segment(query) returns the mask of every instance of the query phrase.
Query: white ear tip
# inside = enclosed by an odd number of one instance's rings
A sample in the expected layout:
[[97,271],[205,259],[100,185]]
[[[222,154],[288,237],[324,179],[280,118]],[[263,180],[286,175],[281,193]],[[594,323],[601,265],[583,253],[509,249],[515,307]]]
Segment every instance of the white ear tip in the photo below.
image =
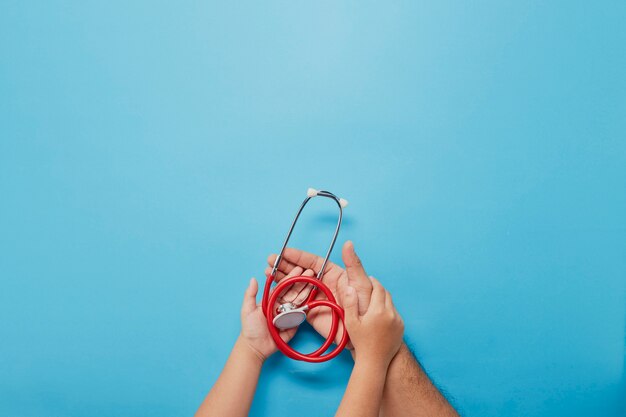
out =
[[349,203],[346,199],[340,198],[339,201],[340,205],[342,208],[346,208],[347,207]]
[[318,194],[318,190],[317,190],[313,188],[308,188],[307,191],[307,196],[310,197],[314,197]]

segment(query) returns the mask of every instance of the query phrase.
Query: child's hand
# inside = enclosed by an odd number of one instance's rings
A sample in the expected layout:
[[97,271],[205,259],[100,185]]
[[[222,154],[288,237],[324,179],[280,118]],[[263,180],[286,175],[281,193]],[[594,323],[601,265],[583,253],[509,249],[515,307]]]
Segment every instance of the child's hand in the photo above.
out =
[[345,313],[345,325],[355,349],[355,361],[362,361],[380,364],[387,367],[401,345],[404,327],[403,321],[394,306],[390,295],[376,279],[370,277],[372,282],[373,288],[371,299],[368,309],[363,315],[359,315],[358,297],[354,288],[344,283],[340,290],[342,302]]
[[[262,362],[272,354],[277,351],[277,347],[269,332],[267,325],[267,321],[262,311],[261,306],[256,304],[256,297],[258,290],[258,284],[256,279],[252,278],[245,293],[241,311],[241,321],[242,325],[240,337]],[[313,270],[308,270],[304,271],[299,267],[295,267],[287,277],[302,275],[307,276],[313,276]],[[292,328],[280,332],[281,338],[287,342],[293,337],[298,328]]]

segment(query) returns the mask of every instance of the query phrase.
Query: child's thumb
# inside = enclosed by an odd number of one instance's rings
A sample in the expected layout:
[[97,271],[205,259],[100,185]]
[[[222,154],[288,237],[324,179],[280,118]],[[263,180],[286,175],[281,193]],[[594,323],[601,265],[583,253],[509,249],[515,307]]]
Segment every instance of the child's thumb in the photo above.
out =
[[242,307],[242,313],[250,313],[256,309],[256,297],[258,289],[258,284],[255,278],[251,278],[249,285],[246,290],[244,296]]

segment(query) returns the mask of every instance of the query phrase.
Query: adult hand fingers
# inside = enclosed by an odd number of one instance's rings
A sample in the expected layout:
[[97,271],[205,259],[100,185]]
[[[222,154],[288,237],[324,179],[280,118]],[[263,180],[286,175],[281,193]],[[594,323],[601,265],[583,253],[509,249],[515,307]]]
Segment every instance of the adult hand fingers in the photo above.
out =
[[361,316],[366,312],[370,302],[372,287],[371,281],[368,277],[360,259],[355,251],[353,242],[347,240],[342,249],[342,258],[345,265],[350,285],[354,287],[359,298],[359,307]]
[[[286,248],[283,257],[286,261],[302,267],[306,269],[311,269],[317,273],[321,268],[324,262],[324,258],[308,252],[293,248]],[[335,264],[329,261],[326,265],[325,269],[325,273],[329,271],[336,266]]]
[[[308,296],[310,292],[310,287],[307,283],[301,282],[296,282],[291,288],[283,297],[285,301],[294,303],[296,305],[300,305]],[[312,269],[308,269],[301,274],[302,276],[313,277],[314,273]]]
[[[283,257],[280,263],[276,272],[275,280],[279,281],[291,272],[297,265],[293,263],[289,262]],[[275,261],[277,256],[276,254],[272,254],[267,257],[268,266],[265,271],[265,274],[268,275],[271,273]]]
[[349,331],[352,327],[358,323],[359,319],[359,313],[358,298],[356,294],[356,290],[352,287],[346,286],[340,289],[341,298],[344,311],[345,323]]
[[[286,274],[280,271],[277,271],[275,277],[275,281],[277,282],[284,278],[286,275]],[[264,271],[264,274],[266,277],[270,275],[273,268],[268,266]]]
[[[299,266],[305,269],[312,269],[316,274],[320,269],[324,262],[324,258],[308,252],[293,248],[286,248],[280,263],[279,262],[278,270],[284,273],[288,273],[294,266]],[[325,268],[325,274],[336,268],[341,269],[335,263],[328,261]],[[272,254],[267,259],[269,267],[273,266],[277,256],[276,254]]]
[[[301,275],[303,271],[303,269],[299,267],[294,267],[286,277],[287,278],[288,278]],[[282,303],[286,302],[285,295],[293,288],[294,284],[293,284],[288,288],[280,295],[278,299],[280,303]]]

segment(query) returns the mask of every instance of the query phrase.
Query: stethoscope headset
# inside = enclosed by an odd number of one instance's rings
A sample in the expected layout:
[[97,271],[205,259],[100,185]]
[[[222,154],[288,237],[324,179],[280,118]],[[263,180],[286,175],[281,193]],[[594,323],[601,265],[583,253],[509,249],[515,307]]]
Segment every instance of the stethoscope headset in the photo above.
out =
[[[344,324],[341,339],[335,349],[326,354],[325,353],[337,336],[339,325],[339,320],[344,321],[344,311],[338,304],[330,289],[322,281],[324,271],[336,241],[342,221],[343,209],[348,205],[347,201],[327,191],[320,191],[310,188],[307,191],[307,196],[301,205],[292,223],[280,252],[275,261],[271,272],[267,277],[263,293],[262,304],[262,309],[266,318],[269,331],[279,350],[288,357],[297,360],[309,362],[324,362],[337,356],[345,347],[348,341],[348,335]],[[332,240],[323,262],[315,278],[306,276],[298,276],[282,279],[272,291],[271,289],[272,284],[275,280],[277,271],[290,238],[299,217],[307,203],[316,196],[329,198],[335,202],[339,210],[338,220]],[[325,341],[320,348],[308,354],[299,353],[281,338],[280,331],[296,327],[306,320],[307,312],[319,307],[329,307],[333,315],[329,333]],[[292,285],[298,283],[312,284],[312,288],[306,299],[298,305],[291,303],[282,303],[276,310],[274,307],[282,293]],[[326,300],[315,300],[319,290],[326,296]]]

